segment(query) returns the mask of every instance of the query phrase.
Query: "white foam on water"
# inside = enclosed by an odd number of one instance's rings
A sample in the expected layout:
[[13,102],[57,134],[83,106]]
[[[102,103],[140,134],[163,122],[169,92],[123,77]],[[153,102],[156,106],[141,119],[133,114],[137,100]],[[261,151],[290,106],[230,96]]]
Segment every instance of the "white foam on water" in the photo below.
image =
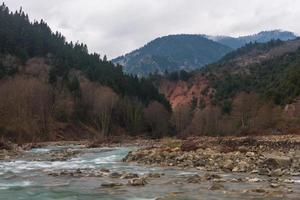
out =
[[46,153],[51,151],[51,149],[43,148],[34,148],[36,149],[32,149],[26,152],[39,153]]
[[0,190],[5,190],[16,187],[25,187],[32,186],[33,184],[32,182],[28,181],[20,181],[22,182],[8,183],[0,183]]
[[158,198],[128,198],[128,200],[155,200]]
[[96,164],[100,164],[115,163],[117,160],[118,162],[118,156],[116,155],[112,155],[110,156],[97,158],[91,161],[94,162]]
[[177,173],[177,176],[181,176],[190,175],[195,175],[198,173],[194,172],[181,172]]
[[293,179],[294,183],[299,183],[300,185],[300,180],[294,180]]
[[12,172],[17,173],[21,173],[25,171],[34,170],[39,170],[39,169],[43,170],[47,169],[52,170],[63,169],[67,169],[88,168],[95,168],[94,164],[87,162],[89,161],[79,160],[72,160],[68,161],[52,161],[54,162],[46,161],[18,161],[6,162],[0,163],[0,173]]

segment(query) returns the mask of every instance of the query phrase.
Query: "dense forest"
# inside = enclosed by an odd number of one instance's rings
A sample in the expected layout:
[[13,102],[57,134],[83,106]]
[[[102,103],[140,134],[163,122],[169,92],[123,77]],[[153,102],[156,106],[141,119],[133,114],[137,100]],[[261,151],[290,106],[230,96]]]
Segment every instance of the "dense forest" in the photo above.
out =
[[53,33],[44,20],[31,22],[22,9],[12,13],[6,5],[2,4],[0,8],[0,135],[4,137],[10,137],[19,141],[24,139],[33,140],[46,140],[57,137],[59,131],[63,139],[65,132],[78,132],[77,137],[87,137],[86,132],[96,135],[109,136],[113,133],[121,133],[134,135],[146,132],[150,135],[158,136],[162,134],[156,126],[156,122],[150,112],[161,112],[169,114],[171,109],[169,103],[158,91],[149,80],[123,74],[122,67],[109,62],[106,57],[95,53],[89,53],[86,45],[79,43],[67,42],[65,37],[58,32]]
[[272,41],[265,44],[258,43],[250,44],[227,55],[217,64],[209,66],[205,69],[205,73],[207,73],[212,85],[217,90],[214,98],[217,102],[229,99],[239,92],[254,92],[260,95],[264,100],[270,100],[278,105],[285,105],[293,102],[294,99],[300,95],[300,76],[299,72],[300,60],[300,49],[294,51],[290,53],[285,53],[277,57],[249,65],[242,71],[235,73],[233,67],[230,66],[230,63],[235,64],[232,60],[233,60],[252,50],[257,52],[262,51],[262,52],[284,44],[282,41]]

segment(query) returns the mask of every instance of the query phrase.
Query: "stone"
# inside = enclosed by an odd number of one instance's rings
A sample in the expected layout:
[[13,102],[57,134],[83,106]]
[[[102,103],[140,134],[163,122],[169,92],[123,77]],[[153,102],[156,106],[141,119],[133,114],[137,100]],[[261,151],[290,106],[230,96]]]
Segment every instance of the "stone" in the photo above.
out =
[[196,174],[197,175],[194,175],[186,179],[188,180],[185,180],[189,183],[200,183],[201,181],[201,177],[200,176]]
[[126,173],[122,175],[121,178],[122,179],[128,179],[139,178],[139,175],[134,173]]
[[261,167],[259,169],[258,167],[257,173],[260,175],[269,175],[270,172],[269,169]]
[[123,175],[117,172],[114,172],[110,174],[109,177],[112,178],[119,178]]
[[292,159],[290,157],[284,156],[272,155],[268,155],[265,160],[262,164],[267,167],[271,169],[284,168],[289,168],[292,163]]
[[161,176],[161,174],[157,173],[151,173],[147,174],[147,177],[152,178],[160,178]]
[[199,148],[198,145],[198,144],[191,140],[190,140],[183,142],[183,144],[181,146],[181,150],[184,151],[195,151]]
[[234,162],[230,159],[228,159],[224,161],[223,166],[224,169],[232,170],[234,166]]
[[145,178],[135,178],[128,181],[128,183],[129,185],[134,186],[143,186],[147,184],[147,182]]
[[249,181],[247,182],[260,182],[261,180],[262,179],[255,178],[251,178],[247,180]]
[[249,166],[249,164],[245,161],[240,161],[237,165],[237,166],[232,169],[232,172],[246,172],[248,170]]
[[224,185],[223,185],[219,183],[213,182],[212,185],[207,189],[212,190],[224,190],[225,189]]
[[270,187],[275,188],[281,187],[280,186],[280,184],[276,183],[272,183],[271,182]]
[[203,179],[206,180],[221,179],[222,177],[221,176],[216,174],[212,174],[206,173],[205,175],[204,173]]
[[255,153],[253,152],[247,152],[246,155],[247,157],[251,157],[255,156]]
[[240,153],[244,153],[248,152],[249,148],[248,148],[245,146],[240,146],[239,148],[238,146],[238,151],[242,152]]
[[270,176],[280,176],[284,175],[284,173],[281,169],[278,169],[274,170],[270,172]]
[[110,171],[110,170],[105,168],[101,168],[100,171],[100,172],[109,173]]
[[122,183],[102,183],[101,186],[104,187],[111,188],[115,187],[119,187],[123,185]]
[[252,189],[251,192],[260,193],[264,193],[267,191],[261,188],[255,188],[257,189]]

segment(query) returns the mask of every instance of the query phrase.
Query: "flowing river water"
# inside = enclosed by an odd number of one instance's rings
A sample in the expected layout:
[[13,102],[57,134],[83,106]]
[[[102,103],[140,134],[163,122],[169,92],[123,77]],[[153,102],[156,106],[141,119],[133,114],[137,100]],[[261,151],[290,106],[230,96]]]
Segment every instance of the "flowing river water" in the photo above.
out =
[[[224,199],[300,199],[300,181],[296,180],[291,186],[292,193],[282,196],[273,196],[269,197],[261,194],[253,193],[243,193],[242,191],[253,188],[265,188],[269,182],[263,181],[256,183],[231,183],[225,184],[227,190],[215,190],[217,191],[208,190],[210,183],[206,182],[198,184],[191,184],[186,182],[186,179],[196,174],[204,174],[198,170],[186,170],[175,168],[170,168],[148,167],[130,163],[125,163],[121,161],[133,147],[106,148],[87,149],[82,146],[74,146],[49,146],[28,151],[21,157],[10,161],[0,161],[0,199],[7,200],[102,200],[147,200],[156,199],[163,197],[162,199],[181,199],[179,200],[208,199],[217,200]],[[160,178],[149,180],[145,186],[135,187],[126,185],[128,180],[109,178],[108,176],[102,177],[83,177],[61,176],[50,176],[49,173],[64,170],[74,170],[81,169],[92,170],[106,168],[113,172],[129,172],[136,173],[142,176],[150,172],[164,173],[165,175]],[[49,160],[49,152],[61,151],[67,148],[81,152],[80,154],[64,161]],[[107,182],[124,183],[123,186],[112,188],[103,187],[100,185]],[[219,174],[223,177],[233,177],[233,174]],[[235,178],[246,176],[242,174],[234,174]],[[267,178],[261,177],[262,181]]]

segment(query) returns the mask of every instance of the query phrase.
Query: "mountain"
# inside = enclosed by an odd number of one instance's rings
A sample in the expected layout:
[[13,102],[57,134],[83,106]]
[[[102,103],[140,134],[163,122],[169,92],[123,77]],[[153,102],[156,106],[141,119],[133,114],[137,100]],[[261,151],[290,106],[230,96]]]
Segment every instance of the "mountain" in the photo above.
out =
[[197,69],[205,65],[216,61],[232,50],[232,48],[226,46],[208,39],[200,35],[171,35],[159,38],[158,38],[150,42],[143,47],[130,53],[112,60],[113,63],[119,64],[124,66],[124,72],[131,74],[136,74],[139,76],[146,76],[152,73],[157,73],[162,74],[166,71],[170,72],[182,70],[183,69],[187,71]]
[[147,76],[154,73],[164,74],[166,71],[171,72],[183,70],[190,71],[201,68],[206,65],[217,61],[228,53],[245,45],[251,42],[264,43],[274,40],[280,40],[285,41],[294,39],[297,37],[294,33],[285,31],[275,30],[273,31],[264,31],[253,35],[238,37],[237,38],[225,36],[194,35],[183,34],[181,35],[171,35],[155,39],[147,44],[143,47],[125,55],[112,60],[113,63],[122,65],[124,68],[124,72],[130,74],[135,74],[139,76]]
[[218,42],[222,44],[230,47],[234,49],[240,48],[241,47],[248,43],[252,42],[263,43],[268,42],[272,40],[280,40],[284,41],[291,40],[295,39],[297,37],[294,33],[286,31],[276,30],[272,30],[274,31],[263,31],[253,35],[237,37],[219,36],[207,36],[206,34],[206,37],[214,41]]

